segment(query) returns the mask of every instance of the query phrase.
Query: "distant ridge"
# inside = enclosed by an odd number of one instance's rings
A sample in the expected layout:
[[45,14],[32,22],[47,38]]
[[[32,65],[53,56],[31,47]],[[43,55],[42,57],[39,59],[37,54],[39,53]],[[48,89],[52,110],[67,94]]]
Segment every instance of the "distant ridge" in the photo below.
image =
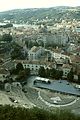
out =
[[38,19],[39,20],[45,19],[47,17],[50,19],[67,19],[65,18],[69,19],[73,19],[80,20],[80,6],[76,7],[62,6],[57,6],[59,7],[44,8],[33,8],[29,9],[31,8],[25,9],[16,9],[3,12],[0,12],[0,21],[4,20],[2,19],[8,20],[12,20],[13,22],[16,21],[24,21],[25,24],[27,21],[32,21],[30,20],[34,21]]

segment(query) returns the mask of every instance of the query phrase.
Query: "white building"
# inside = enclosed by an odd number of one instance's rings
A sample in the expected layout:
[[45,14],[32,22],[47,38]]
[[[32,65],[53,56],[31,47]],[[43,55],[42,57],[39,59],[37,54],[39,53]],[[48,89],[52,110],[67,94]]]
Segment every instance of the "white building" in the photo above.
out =
[[68,59],[70,60],[70,57],[66,55],[59,53],[51,52],[53,58],[56,60],[65,59],[63,60]]
[[63,64],[62,68],[63,74],[63,78],[67,78],[67,76],[71,69],[71,66],[68,64]]
[[38,74],[38,71],[40,67],[44,67],[46,69],[47,68],[51,69],[50,68],[54,67],[55,69],[55,63],[48,62],[40,61],[34,61],[21,60],[17,60],[13,61],[15,62],[15,68],[18,63],[22,63],[24,68],[30,68],[31,72],[31,74]]
[[28,57],[30,61],[35,60],[37,60],[41,58],[45,52],[45,49],[40,46],[40,47],[33,46],[29,52],[28,53]]
[[68,48],[68,52],[70,52],[76,50],[77,46],[75,44],[71,43],[70,44]]

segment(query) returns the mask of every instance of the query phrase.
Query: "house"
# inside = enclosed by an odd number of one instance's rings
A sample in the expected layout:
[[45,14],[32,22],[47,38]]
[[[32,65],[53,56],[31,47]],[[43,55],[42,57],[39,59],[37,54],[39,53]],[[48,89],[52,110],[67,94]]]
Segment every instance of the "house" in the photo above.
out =
[[67,76],[70,71],[72,67],[73,66],[71,66],[68,64],[63,64],[62,68],[63,74],[63,78],[67,78]]
[[14,62],[15,66],[15,68],[18,63],[22,63],[23,67],[26,68],[30,68],[31,72],[31,74],[38,74],[38,71],[40,67],[44,67],[45,69],[49,68],[49,69],[53,67],[54,69],[55,67],[55,63],[54,62],[50,62],[46,61],[48,62],[44,61],[39,61],[35,60],[35,61],[21,60],[15,60]]
[[52,53],[52,57],[56,63],[57,70],[58,69],[62,69],[60,68],[64,65],[62,64],[68,64],[70,60],[71,59],[67,56],[60,53],[54,53],[56,52]]
[[37,60],[41,58],[45,52],[44,48],[40,47],[42,46],[39,47],[33,46],[29,52],[28,51],[28,56],[29,60]]
[[75,62],[75,64],[80,65],[80,56],[76,55],[70,55],[71,61],[74,65]]
[[77,81],[78,81],[78,75],[74,75],[74,80]]
[[75,51],[77,46],[75,44],[71,43],[70,44],[68,47],[67,51],[70,52]]
[[80,46],[79,46],[75,48],[77,49],[75,51],[74,49],[71,53],[74,55],[78,55],[80,58]]
[[56,60],[62,59],[65,60],[67,59],[70,60],[70,57],[66,55],[60,53],[54,52],[50,52],[52,53],[52,57]]

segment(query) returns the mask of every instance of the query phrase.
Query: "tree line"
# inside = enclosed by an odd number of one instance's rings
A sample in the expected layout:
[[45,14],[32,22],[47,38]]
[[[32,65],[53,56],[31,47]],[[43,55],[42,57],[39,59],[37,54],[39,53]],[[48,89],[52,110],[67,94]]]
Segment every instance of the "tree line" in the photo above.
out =
[[13,24],[9,23],[5,25],[0,25],[0,28],[6,28],[13,27]]
[[[56,79],[60,80],[58,79],[63,79],[63,71],[62,70],[58,70],[54,68],[50,69],[47,68],[46,70],[44,67],[40,67],[39,71],[38,72],[39,76],[42,77],[51,78]],[[73,67],[67,75],[67,78],[66,79],[71,82],[73,82],[80,83],[80,75],[78,75],[78,80],[76,81],[74,80],[74,76]]]
[[7,105],[5,106],[0,106],[0,120],[80,120],[80,116],[78,115],[76,115],[70,112],[71,111],[61,110],[56,110],[56,112],[42,109],[38,108],[24,109],[26,108],[15,107]]
[[42,77],[51,78],[58,79],[62,79],[63,71],[57,70],[55,68],[49,69],[47,68],[46,70],[44,67],[40,67],[39,71],[38,72],[39,76]]
[[[38,75],[41,77],[46,78],[57,79],[55,80],[63,79],[63,71],[62,70],[58,70],[54,68],[48,69],[50,68],[45,68],[42,66],[41,66],[38,71]],[[16,66],[16,68],[10,70],[10,74],[13,75],[11,74],[18,75],[18,77],[16,79],[24,80],[26,78],[31,74],[30,68],[24,68],[22,64],[23,63],[18,63]],[[71,82],[75,82],[80,83],[80,76],[78,76],[78,80],[76,82],[74,79],[74,73],[72,68],[68,74],[67,73],[67,78],[66,79]]]

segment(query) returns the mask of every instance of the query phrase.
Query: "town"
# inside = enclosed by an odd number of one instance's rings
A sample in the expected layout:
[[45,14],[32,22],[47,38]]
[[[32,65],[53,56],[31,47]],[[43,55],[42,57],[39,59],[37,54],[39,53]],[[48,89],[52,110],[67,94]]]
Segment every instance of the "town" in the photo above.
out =
[[38,18],[34,21],[32,20],[33,23],[31,25],[28,21],[25,25],[24,21],[20,21],[21,23],[16,25],[17,21],[11,21],[7,19],[3,19],[0,24],[0,78],[0,93],[2,98],[0,98],[0,104],[8,104],[16,106],[19,106],[27,108],[35,107],[35,106],[46,109],[60,108],[64,109],[64,107],[67,109],[71,109],[71,111],[75,113],[80,114],[80,60],[80,21],[75,19],[70,20],[67,18],[68,19],[64,19],[54,20],[57,22],[55,22],[47,16],[43,19],[39,20]]

